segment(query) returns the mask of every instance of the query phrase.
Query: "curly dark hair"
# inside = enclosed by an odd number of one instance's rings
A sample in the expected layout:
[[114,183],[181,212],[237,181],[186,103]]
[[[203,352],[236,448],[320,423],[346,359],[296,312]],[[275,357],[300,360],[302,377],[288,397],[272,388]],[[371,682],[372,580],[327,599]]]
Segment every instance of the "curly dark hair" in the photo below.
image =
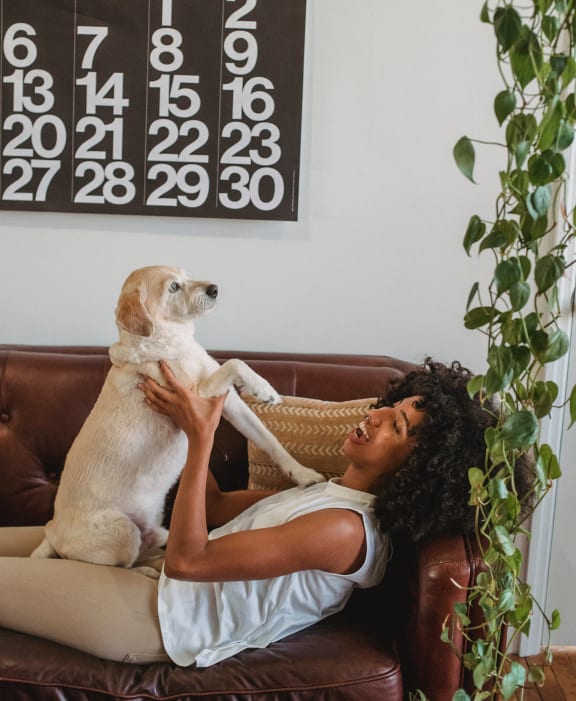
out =
[[[473,374],[456,361],[449,366],[427,359],[423,366],[391,384],[385,398],[379,399],[375,407],[389,406],[409,396],[419,396],[423,399],[416,405],[426,413],[416,431],[416,444],[408,460],[388,481],[377,497],[374,509],[382,530],[401,533],[414,542],[441,534],[474,532],[475,509],[469,503],[468,468],[483,466],[486,448],[484,437],[486,429],[495,423],[495,413],[482,406],[477,398],[471,399],[467,391],[467,384]],[[526,474],[517,476],[523,492],[528,490]]]

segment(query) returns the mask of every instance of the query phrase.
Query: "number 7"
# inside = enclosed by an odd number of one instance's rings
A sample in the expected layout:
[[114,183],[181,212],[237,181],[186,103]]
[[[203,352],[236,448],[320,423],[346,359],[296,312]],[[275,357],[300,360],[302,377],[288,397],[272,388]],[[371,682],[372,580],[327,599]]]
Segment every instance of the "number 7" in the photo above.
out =
[[84,54],[81,65],[82,69],[86,69],[91,70],[93,66],[94,56],[99,46],[108,34],[108,27],[88,26],[77,26],[77,35],[93,35],[94,38],[91,40]]
[[46,201],[46,198],[48,187],[54,177],[60,169],[61,164],[60,160],[51,160],[32,160],[31,164],[33,168],[42,168],[46,170],[45,174],[42,176],[36,192],[35,200],[43,202]]

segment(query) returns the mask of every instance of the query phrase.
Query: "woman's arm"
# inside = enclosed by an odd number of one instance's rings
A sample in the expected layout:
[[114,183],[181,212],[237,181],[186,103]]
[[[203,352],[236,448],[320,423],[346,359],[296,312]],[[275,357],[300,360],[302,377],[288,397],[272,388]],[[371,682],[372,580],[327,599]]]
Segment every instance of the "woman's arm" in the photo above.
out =
[[[341,574],[353,571],[359,567],[365,556],[365,534],[361,516],[354,512],[341,509],[325,509],[293,520],[281,526],[232,534],[212,540],[208,539],[206,498],[207,488],[211,493],[218,486],[209,479],[208,464],[214,437],[224,402],[224,397],[205,399],[180,384],[165,363],[160,366],[169,386],[167,390],[148,378],[142,385],[148,402],[154,409],[171,417],[188,436],[189,449],[174,506],[166,551],[165,572],[169,577],[201,581],[217,581],[266,578],[304,569],[320,569]],[[240,501],[248,499],[246,494]]]
[[265,497],[275,494],[275,490],[257,490],[249,489],[229,491],[221,491],[215,478],[209,470],[207,475],[206,498],[206,504],[207,522],[209,527],[213,527],[223,525],[242,512]]
[[348,574],[354,572],[363,564],[366,552],[365,535],[362,518],[357,512],[341,509],[324,509],[294,519],[280,526],[232,533],[221,537],[206,541],[201,549],[175,548],[166,553],[165,572],[169,578],[197,581],[229,581],[262,579],[280,576],[302,570],[321,570],[338,574]]
[[223,406],[226,396],[211,398],[202,398],[193,390],[187,388],[178,381],[166,363],[161,360],[160,368],[168,387],[163,387],[150,378],[145,378],[141,386],[150,407],[156,411],[172,418],[178,427],[184,431],[188,439],[187,457],[174,503],[166,549],[165,567],[170,562],[173,553],[184,553],[188,556],[202,549],[207,541],[208,528],[207,509],[208,494],[216,494],[216,483],[211,481],[209,491],[207,488],[209,471],[208,466],[216,429],[220,420]]
[[[145,378],[140,386],[146,396],[147,403],[155,410],[171,417],[187,435],[189,440],[205,457],[210,455],[215,431],[219,422],[225,397],[205,400],[192,392],[183,397],[184,403],[176,404],[178,397],[174,391],[167,391],[150,378]],[[238,490],[227,492],[221,491],[212,473],[208,470],[206,478],[205,497],[206,502],[205,506],[208,527],[213,527],[223,525],[256,502],[276,492],[269,490]],[[161,362],[160,366],[169,385],[174,390],[178,383],[167,364]],[[194,395],[197,399],[198,416],[186,413],[193,408],[187,404]],[[206,431],[199,430],[205,421],[210,421],[205,427]],[[181,385],[180,390],[187,391]],[[211,416],[212,409],[215,413]]]

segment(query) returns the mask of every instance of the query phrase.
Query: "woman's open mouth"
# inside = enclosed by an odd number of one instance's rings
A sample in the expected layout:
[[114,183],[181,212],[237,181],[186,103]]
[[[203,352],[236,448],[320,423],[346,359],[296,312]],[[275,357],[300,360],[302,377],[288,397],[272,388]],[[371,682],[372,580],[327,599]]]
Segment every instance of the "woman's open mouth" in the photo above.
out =
[[359,425],[352,430],[349,435],[350,439],[354,442],[363,444],[368,442],[370,438],[365,421],[362,421]]

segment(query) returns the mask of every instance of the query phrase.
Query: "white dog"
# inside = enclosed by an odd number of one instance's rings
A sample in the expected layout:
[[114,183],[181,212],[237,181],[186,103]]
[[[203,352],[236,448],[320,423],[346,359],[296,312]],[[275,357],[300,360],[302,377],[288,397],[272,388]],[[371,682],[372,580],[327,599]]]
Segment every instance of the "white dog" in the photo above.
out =
[[[100,564],[130,567],[150,549],[166,544],[167,530],[161,526],[166,494],[177,479],[184,465],[188,440],[169,418],[157,413],[147,406],[138,385],[143,374],[164,383],[157,361],[166,360],[177,378],[191,386],[196,385],[201,396],[217,396],[237,386],[264,402],[275,403],[281,401],[274,389],[242,361],[230,359],[221,366],[194,339],[194,320],[212,309],[218,296],[218,287],[208,282],[192,281],[182,269],[159,266],[135,270],[123,285],[116,312],[120,341],[110,347],[111,368],[96,403],[68,453],[55,501],[53,519],[47,523],[43,540],[32,557],[60,557]],[[294,460],[234,391],[229,391],[222,414],[245,436],[267,452],[286,474],[300,484],[309,484],[323,479],[317,473]]]

